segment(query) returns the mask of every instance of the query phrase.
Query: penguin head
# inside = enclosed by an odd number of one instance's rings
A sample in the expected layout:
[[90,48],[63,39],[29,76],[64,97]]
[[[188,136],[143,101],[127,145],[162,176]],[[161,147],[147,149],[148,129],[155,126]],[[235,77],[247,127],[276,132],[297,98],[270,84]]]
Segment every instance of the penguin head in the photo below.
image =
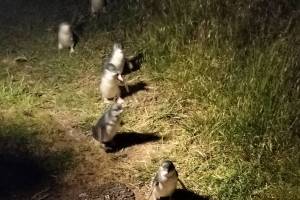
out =
[[116,62],[116,66],[119,67],[118,65],[121,65],[118,63],[122,63],[122,61],[125,57],[123,50],[123,48],[121,44],[119,43],[115,43],[113,46],[113,48],[111,60],[110,62],[115,64]]
[[160,167],[160,170],[159,170],[162,176],[170,176],[174,174],[176,170],[175,171],[175,167],[173,163],[171,162],[173,161],[165,160]]
[[71,31],[71,25],[69,23],[65,22],[64,22],[60,24],[59,27],[59,32],[64,33],[70,33]]
[[123,112],[123,108],[122,104],[118,103],[116,103],[111,106],[111,111],[113,116],[117,116],[121,114]]
[[123,47],[121,43],[114,43],[113,47],[113,51],[120,50],[122,51],[123,49]]

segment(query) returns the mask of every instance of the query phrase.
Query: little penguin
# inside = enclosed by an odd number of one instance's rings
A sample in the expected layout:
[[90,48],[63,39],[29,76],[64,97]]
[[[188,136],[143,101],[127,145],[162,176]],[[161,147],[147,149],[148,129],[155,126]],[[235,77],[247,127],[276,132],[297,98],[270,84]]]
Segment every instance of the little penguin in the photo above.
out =
[[96,124],[96,125],[92,127],[92,133],[94,138],[101,143],[102,146],[106,152],[112,151],[115,147],[114,137],[119,129],[121,121],[121,114],[123,110],[122,104],[118,103],[114,103],[100,118]]

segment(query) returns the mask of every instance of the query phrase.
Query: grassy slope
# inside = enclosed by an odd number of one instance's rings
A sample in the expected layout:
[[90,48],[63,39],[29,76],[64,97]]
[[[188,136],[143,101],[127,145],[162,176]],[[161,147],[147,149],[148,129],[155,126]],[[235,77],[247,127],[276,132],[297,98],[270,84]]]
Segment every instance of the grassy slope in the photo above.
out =
[[[183,6],[179,1],[167,1],[163,10],[158,0],[148,4],[141,13],[152,13],[151,19],[144,33],[136,39],[146,50],[149,70],[152,75],[174,89],[174,93],[168,94],[174,97],[174,110],[169,113],[177,115],[184,113],[185,117],[179,123],[186,129],[185,135],[179,136],[181,143],[177,144],[171,156],[179,163],[185,178],[196,191],[208,193],[221,199],[267,199],[271,198],[280,199],[299,199],[299,108],[299,50],[299,26],[296,22],[299,16],[295,10],[300,7],[293,1],[276,1],[272,2],[264,1],[245,2],[217,1],[190,1]],[[136,15],[135,19],[140,20]]]
[[[138,127],[136,119],[152,120],[139,128],[158,131],[170,138],[164,143],[171,151],[166,155],[160,155],[157,150],[151,165],[146,166],[137,164],[132,166],[138,171],[137,180],[143,183],[149,179],[161,158],[170,158],[176,162],[183,180],[194,191],[221,199],[299,199],[300,172],[299,167],[299,79],[299,16],[297,1],[241,1],[237,2],[216,0],[210,1],[191,0],[182,5],[181,1],[153,1],[128,2],[119,8],[112,10],[98,22],[90,22],[77,48],[79,53],[71,57],[66,53],[58,54],[55,45],[56,33],[46,31],[49,25],[29,26],[39,24],[34,20],[19,27],[10,27],[10,32],[1,34],[1,38],[6,38],[1,48],[1,64],[5,70],[1,70],[1,114],[6,121],[13,121],[17,124],[25,124],[30,121],[30,127],[44,133],[60,133],[59,120],[70,119],[70,126],[79,128],[83,132],[87,132],[91,123],[100,115],[96,110],[103,109],[103,105],[98,101],[99,64],[110,49],[113,41],[118,40],[123,41],[129,53],[144,51],[145,61],[141,75],[157,88],[161,99],[160,106],[152,105],[148,109],[157,108],[149,117],[138,117],[145,110],[141,107],[125,116],[126,127]],[[17,65],[12,62],[14,57],[22,54],[33,59],[28,63]],[[24,33],[26,39],[16,37]],[[30,114],[35,116],[32,120],[27,120]],[[15,37],[7,38],[10,33]]]

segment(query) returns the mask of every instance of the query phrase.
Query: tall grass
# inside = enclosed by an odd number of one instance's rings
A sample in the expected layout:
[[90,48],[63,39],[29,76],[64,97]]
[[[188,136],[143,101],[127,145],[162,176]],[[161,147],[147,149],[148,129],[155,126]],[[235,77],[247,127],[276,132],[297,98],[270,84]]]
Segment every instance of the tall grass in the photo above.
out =
[[[184,170],[184,174],[192,187],[200,192],[208,193],[220,199],[295,199],[300,198],[300,194],[297,188],[300,184],[299,163],[299,105],[299,80],[300,76],[299,57],[300,53],[299,40],[299,1],[225,1],[215,0],[211,1],[195,0],[186,2],[180,1],[139,1],[139,6],[132,1],[133,6],[122,8],[125,14],[131,13],[130,17],[125,17],[121,12],[117,21],[122,25],[131,27],[126,29],[126,42],[138,49],[144,49],[147,61],[146,65],[147,70],[155,79],[171,84],[177,92],[173,102],[180,98],[184,99],[182,106],[192,108],[190,116],[182,123],[186,130],[185,142],[176,148],[182,149],[174,152],[173,158],[179,162]],[[196,104],[190,105],[186,102],[192,99],[196,100]],[[207,152],[205,156],[196,152]]]

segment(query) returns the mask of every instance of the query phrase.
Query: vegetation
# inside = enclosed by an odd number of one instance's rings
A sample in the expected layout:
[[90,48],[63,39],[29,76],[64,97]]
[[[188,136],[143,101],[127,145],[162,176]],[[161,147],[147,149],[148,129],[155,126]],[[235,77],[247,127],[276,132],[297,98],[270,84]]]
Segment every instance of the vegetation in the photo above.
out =
[[[77,54],[70,56],[65,52],[58,53],[55,45],[56,35],[53,31],[45,31],[62,18],[71,19],[74,5],[64,12],[65,16],[57,17],[50,7],[39,15],[26,12],[23,23],[15,27],[10,26],[9,21],[13,24],[15,19],[4,17],[3,30],[0,34],[1,43],[0,101],[1,117],[8,121],[21,124],[31,120],[33,129],[39,129],[43,138],[54,133],[63,134],[67,126],[78,129],[86,135],[104,106],[99,99],[98,88],[100,64],[108,54],[114,41],[122,41],[128,54],[143,52],[145,59],[140,73],[129,75],[129,80],[145,79],[150,87],[155,86],[160,98],[149,105],[150,116],[142,115],[144,109],[137,103],[129,107],[124,119],[126,130],[137,129],[144,132],[158,131],[165,140],[156,147],[169,149],[161,153],[157,150],[150,161],[145,164],[137,163],[130,164],[129,172],[136,171],[135,181],[146,185],[161,159],[169,158],[175,161],[182,179],[191,190],[218,199],[300,199],[300,143],[299,139],[300,93],[300,51],[299,0],[246,0],[242,1],[220,0],[192,0],[183,2],[179,0],[130,0],[110,5],[107,13],[98,20],[89,20],[76,50]],[[23,64],[14,64],[13,59],[22,54],[30,60]],[[36,10],[35,3],[30,3],[25,11]],[[45,18],[44,13],[53,13],[50,18]],[[53,1],[53,7],[59,5],[58,1]]]

